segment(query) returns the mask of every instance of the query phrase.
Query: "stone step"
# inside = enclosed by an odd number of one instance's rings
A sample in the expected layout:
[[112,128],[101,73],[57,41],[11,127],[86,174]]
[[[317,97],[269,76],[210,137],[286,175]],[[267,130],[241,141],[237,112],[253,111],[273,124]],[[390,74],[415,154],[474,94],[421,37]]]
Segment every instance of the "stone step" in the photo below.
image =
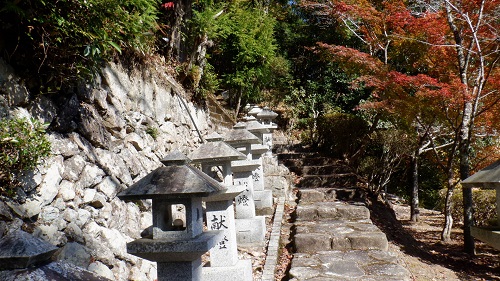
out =
[[297,253],[315,253],[320,251],[329,250],[388,250],[388,241],[386,235],[381,231],[367,219],[361,219],[359,220],[324,220],[317,222],[306,221],[296,223],[296,233],[294,237],[294,245]]
[[297,195],[301,203],[321,202],[326,201],[333,201],[337,200],[350,201],[362,201],[365,195],[360,189],[356,187],[350,188],[323,188],[303,189],[299,189]]
[[321,175],[342,174],[346,174],[350,172],[349,168],[343,165],[329,165],[325,166],[289,166],[288,168],[290,171],[295,173],[295,174],[300,176],[305,175]]
[[309,188],[330,187],[353,186],[357,183],[357,177],[353,174],[350,173],[346,174],[321,175],[306,175],[302,176],[296,187],[303,188]]
[[291,264],[290,275],[290,281],[314,280],[321,281],[369,280],[374,281],[411,281],[410,272],[397,263],[398,258],[395,254],[378,250],[361,251],[357,250],[352,251],[323,251],[316,254],[298,253],[295,254]]
[[346,204],[342,202],[314,202],[316,203],[306,204],[299,203],[296,209],[296,221],[316,221],[322,219],[349,220],[361,220],[370,218],[370,212],[365,206],[361,206]]
[[357,232],[341,235],[335,235],[331,233],[326,233],[322,232],[320,233],[297,233],[294,237],[294,246],[297,253],[316,253],[320,251],[325,251],[338,250],[342,251],[349,250],[379,250],[388,251],[388,242],[384,233],[380,232]]
[[306,158],[284,159],[280,159],[278,158],[280,162],[284,165],[288,167],[295,166],[303,167],[304,166],[320,166],[333,165],[338,163],[339,161],[337,160],[325,157],[316,157],[314,158]]
[[315,152],[290,152],[286,153],[282,153],[278,154],[278,158],[279,160],[298,159],[306,159],[322,157],[321,155]]

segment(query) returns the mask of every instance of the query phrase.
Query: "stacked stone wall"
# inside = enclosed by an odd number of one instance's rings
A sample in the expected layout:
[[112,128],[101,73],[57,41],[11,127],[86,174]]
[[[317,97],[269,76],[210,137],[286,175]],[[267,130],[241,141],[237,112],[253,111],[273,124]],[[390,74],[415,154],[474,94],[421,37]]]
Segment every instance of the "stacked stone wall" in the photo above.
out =
[[35,171],[23,177],[23,188],[18,191],[20,203],[3,198],[0,202],[0,238],[11,231],[21,228],[61,248],[55,257],[99,274],[112,280],[156,280],[156,269],[154,264],[126,253],[126,243],[140,237],[140,231],[151,225],[151,202],[124,202],[115,197],[119,192],[160,165],[160,160],[171,150],[178,149],[187,154],[201,143],[197,130],[203,135],[214,130],[206,112],[189,101],[180,102],[184,91],[173,79],[151,68],[141,70],[127,71],[118,64],[110,64],[105,67],[95,86],[84,86],[63,97],[31,96],[6,62],[0,61],[0,118],[12,116],[34,118],[50,124],[48,134],[52,147],[52,155]]

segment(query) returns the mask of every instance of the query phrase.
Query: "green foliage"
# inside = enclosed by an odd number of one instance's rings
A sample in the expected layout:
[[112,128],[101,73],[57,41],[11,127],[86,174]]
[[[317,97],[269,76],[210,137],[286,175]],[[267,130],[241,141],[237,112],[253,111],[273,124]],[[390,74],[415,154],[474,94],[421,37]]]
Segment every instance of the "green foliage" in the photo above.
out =
[[364,136],[368,133],[368,124],[361,118],[352,114],[338,113],[327,113],[319,118],[317,127],[318,133],[317,132],[319,146],[333,155],[340,157],[350,156],[358,149]]
[[204,72],[201,78],[200,85],[200,87],[195,90],[195,93],[201,98],[207,97],[205,96],[210,93],[214,93],[218,90],[220,86],[220,82],[215,72],[214,67],[210,64],[207,63],[204,68]]
[[146,133],[150,135],[154,140],[156,140],[159,134],[159,132],[158,128],[152,126],[148,126],[146,129]]
[[50,143],[46,138],[44,125],[35,120],[17,119],[2,119],[0,122],[0,194],[12,197],[15,193],[15,189],[18,184],[18,176],[23,172],[31,170],[35,168],[42,159],[50,154]]
[[[489,190],[473,189],[474,216],[477,226],[491,226],[497,224],[496,203],[496,194],[495,190]],[[457,188],[454,193],[452,199],[452,216],[455,223],[462,224],[463,222],[463,193],[461,188]],[[442,192],[443,200],[444,202],[444,197],[447,192]]]
[[104,0],[18,1],[11,1],[5,0],[4,8],[0,10],[0,25],[6,35],[2,53],[6,59],[18,69],[20,74],[30,78],[28,84],[43,93],[56,91],[66,84],[70,85],[83,79],[90,79],[97,72],[102,61],[110,60],[117,53],[121,53],[125,50],[136,50],[144,52],[152,52],[154,39],[151,35],[156,28],[156,21],[159,4],[159,0],[134,0],[130,1]]
[[275,19],[261,8],[252,6],[249,2],[241,1],[236,1],[228,3],[213,3],[209,0],[195,4],[192,23],[194,30],[202,36],[206,34],[210,39],[214,41],[214,45],[208,58],[208,62],[212,65],[220,80],[221,89],[229,90],[231,101],[236,103],[240,98],[242,103],[259,101],[262,92],[270,86],[270,79],[276,68],[272,67],[279,63],[273,58],[278,56],[276,52],[276,46],[273,34]]
[[359,160],[358,171],[368,182],[371,189],[374,193],[378,193],[382,191],[387,191],[389,187],[394,175],[400,174],[402,168],[406,167],[406,161],[412,152],[412,140],[405,131],[393,129],[389,130],[379,130],[371,133],[368,143],[362,152]]

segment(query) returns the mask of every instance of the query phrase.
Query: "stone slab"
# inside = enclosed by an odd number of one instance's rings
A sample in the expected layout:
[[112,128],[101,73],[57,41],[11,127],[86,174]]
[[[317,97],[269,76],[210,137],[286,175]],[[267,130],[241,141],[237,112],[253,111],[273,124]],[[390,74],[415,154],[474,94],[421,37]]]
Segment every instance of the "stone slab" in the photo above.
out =
[[210,255],[211,265],[219,267],[222,266],[234,266],[238,261],[238,253],[236,239],[236,231],[234,213],[233,202],[232,200],[225,201],[206,202],[207,229],[212,230],[218,230],[222,232],[222,235],[214,247],[210,249]]
[[357,250],[369,250],[373,249],[384,250],[388,250],[388,242],[386,236],[383,232],[355,232],[347,235],[347,237],[351,243],[352,249]]
[[233,266],[219,267],[202,267],[202,276],[201,280],[204,281],[249,281],[253,281],[252,270],[252,264],[250,260],[241,260]]
[[237,232],[236,234],[237,238],[237,242],[239,246],[248,245],[260,245],[264,243],[265,239],[266,230],[265,217],[261,216],[257,216],[250,219],[236,219],[235,222]]
[[23,231],[15,231],[3,237],[0,241],[0,270],[9,269],[27,268],[31,265],[48,260],[56,252],[58,248],[43,240]]
[[329,234],[315,233],[297,233],[294,238],[295,247],[297,252],[302,253],[314,253],[320,251],[327,250],[331,249],[331,237]]
[[202,268],[201,257],[193,261],[175,262],[157,262],[157,281],[200,281],[202,276]]
[[273,206],[273,198],[272,191],[270,190],[256,191],[254,189],[254,193],[253,195],[255,204],[256,214],[259,215],[272,215],[274,211]]
[[185,240],[171,239],[153,239],[143,238],[135,240],[127,244],[127,253],[152,261],[162,262],[185,261],[193,261],[200,257],[215,245],[221,238],[222,231],[206,231],[194,238]]

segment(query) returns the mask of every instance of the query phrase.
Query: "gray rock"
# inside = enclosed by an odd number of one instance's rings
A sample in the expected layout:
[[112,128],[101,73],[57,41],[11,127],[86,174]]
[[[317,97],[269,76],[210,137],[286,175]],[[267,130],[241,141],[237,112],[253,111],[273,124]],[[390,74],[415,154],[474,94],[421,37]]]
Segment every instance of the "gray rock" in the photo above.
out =
[[84,243],[83,233],[81,229],[74,222],[70,222],[66,227],[64,230],[65,234],[72,240],[80,243]]
[[81,135],[87,139],[90,143],[99,148],[108,148],[111,137],[110,133],[106,129],[103,124],[103,120],[95,108],[91,105],[85,103],[81,103],[79,109],[79,115],[78,126],[77,128]]
[[308,267],[292,267],[289,273],[292,278],[296,278],[298,280],[307,280],[311,278],[316,277],[321,274],[321,270],[319,269]]
[[75,155],[70,158],[66,159],[64,162],[65,170],[63,174],[63,179],[66,180],[74,182],[78,181],[79,177],[83,170],[86,164],[85,159],[80,155]]
[[96,193],[94,197],[89,203],[89,205],[97,209],[99,209],[103,208],[104,204],[106,204],[106,198],[103,194],[99,193]]
[[298,205],[296,209],[297,219],[299,220],[310,221],[314,221],[318,219],[319,217],[318,211],[316,206],[314,205]]
[[148,271],[143,271],[139,268],[135,267],[132,267],[130,271],[129,280],[148,280],[150,279],[146,276],[145,272],[147,272]]
[[343,277],[347,279],[350,278],[362,277],[365,273],[355,262],[351,261],[345,261],[339,260],[337,261],[326,265],[325,273],[331,276],[331,275],[341,277]]
[[109,223],[109,228],[112,228],[117,229],[124,232],[126,231],[127,219],[127,212],[125,203],[117,198],[110,202],[112,210],[113,210],[113,218]]
[[324,200],[325,199],[325,195],[322,191],[313,189],[303,189],[305,190],[300,190],[298,195],[301,203],[308,202],[319,202]]
[[74,242],[69,242],[61,248],[57,255],[57,259],[83,268],[87,268],[90,263],[91,259],[91,250],[81,244]]
[[49,224],[59,218],[59,209],[56,208],[51,206],[45,206],[47,207],[43,207],[39,215],[39,220],[43,221],[41,222],[49,223]]
[[64,105],[60,109],[57,116],[56,116],[51,124],[51,128],[56,131],[63,133],[69,133],[75,131],[78,127],[77,122],[79,118],[80,101],[76,95],[72,95],[69,99],[66,100]]
[[139,155],[135,148],[130,144],[126,144],[126,147],[119,154],[123,160],[126,166],[129,170],[131,177],[136,177],[142,173],[146,173],[146,172],[142,166],[141,161],[138,159]]
[[131,144],[136,150],[137,151],[141,151],[144,149],[145,145],[143,139],[136,133],[129,133],[125,138],[125,142]]
[[39,237],[53,245],[60,246],[58,245],[63,245],[67,242],[67,238],[64,234],[64,233],[59,231],[57,225],[53,224],[49,225],[40,225],[36,227],[34,232],[32,233],[37,237]]
[[355,232],[347,235],[348,239],[351,241],[352,249],[361,250],[370,250],[374,249],[379,250],[388,250],[388,242],[385,233],[381,232]]
[[80,154],[85,156],[86,161],[90,162],[95,163],[96,158],[95,151],[94,153],[95,148],[90,144],[90,142],[80,135],[77,133],[73,132],[68,134],[68,139],[76,145],[81,152],[82,153]]
[[35,196],[34,198],[29,198],[22,204],[18,204],[20,203],[9,201],[5,203],[18,215],[23,218],[31,218],[39,214],[41,211],[42,202],[38,200],[40,199],[39,198]]
[[[104,277],[111,280],[115,279],[115,278],[112,271],[105,265],[102,263],[98,261],[92,263],[88,266],[88,270],[96,274],[97,275]],[[147,280],[145,279],[131,279],[134,280]]]
[[127,252],[126,240],[120,231],[113,229],[101,228],[100,233],[100,237],[105,246],[111,250],[113,254],[119,258],[124,259],[125,259]]
[[116,195],[119,191],[120,190],[119,183],[112,179],[114,178],[109,176],[103,179],[96,187],[96,189],[106,195],[107,199],[112,199],[116,197]]
[[397,277],[402,279],[400,280],[410,280],[409,275],[410,275],[408,270],[401,266],[397,264],[375,264],[367,266],[365,268],[367,275],[379,275],[391,277]]
[[12,221],[13,218],[9,208],[3,201],[0,201],[0,221]]
[[306,233],[297,233],[295,236],[295,241],[294,241],[297,252],[306,253],[314,253],[319,251],[331,249],[331,238],[329,234],[313,233],[310,234]]
[[43,177],[41,171],[38,169],[36,170],[22,172],[18,179],[21,185],[22,191],[29,193],[30,193],[35,190],[41,184]]
[[71,182],[66,180],[64,180],[60,183],[59,188],[58,195],[65,201],[69,201],[74,199],[76,195],[74,187],[74,183]]
[[6,234],[9,228],[9,226],[6,221],[0,220],[0,239]]
[[126,280],[130,274],[130,270],[126,262],[121,260],[117,260],[112,269],[114,276],[119,277],[121,277],[116,279],[119,279]]
[[95,275],[89,271],[78,268],[70,264],[63,262],[50,262],[52,263],[45,264],[38,267],[31,267],[27,269],[17,270],[12,270],[0,271],[0,280],[5,281],[31,280],[36,281],[43,281],[47,280],[56,281],[79,280],[94,281],[105,281],[109,279]]
[[63,135],[56,133],[50,133],[49,135],[48,133],[48,138],[51,143],[51,149],[53,154],[57,155],[61,155],[66,158],[73,156],[79,153],[79,148],[71,139],[67,138],[66,139]]
[[63,156],[57,156],[51,159],[52,162],[46,171],[44,176],[42,182],[39,187],[40,200],[43,207],[44,206],[50,204],[58,194],[58,190],[59,184],[62,179],[61,172],[64,170],[63,165]]
[[108,174],[117,178],[122,182],[126,184],[132,184],[132,179],[125,163],[121,157],[113,153],[106,150],[100,149],[99,148],[95,150],[97,156],[97,160],[100,165]]
[[28,110],[32,116],[41,122],[44,123],[50,124],[56,116],[56,111],[57,109],[53,102],[45,96],[41,95],[35,98],[29,105]]
[[88,211],[84,209],[78,209],[77,214],[78,212],[78,216],[76,220],[76,224],[81,228],[88,222],[91,216],[91,213]]
[[27,89],[23,83],[21,83],[20,78],[16,77],[12,75],[9,75],[6,80],[5,80],[0,84],[2,88],[3,92],[7,93],[7,102],[10,107],[26,105],[29,100],[29,93]]
[[61,212],[65,210],[67,207],[67,206],[63,199],[58,197],[59,198],[57,198],[53,201],[52,206],[56,208]]
[[80,176],[80,179],[75,183],[75,187],[78,189],[85,189],[91,187],[93,187],[102,181],[102,179],[105,175],[105,172],[97,166],[93,164],[87,164],[84,168]]
[[68,208],[63,211],[62,216],[66,221],[71,223],[72,222],[76,222],[78,217],[78,212],[70,208]]
[[92,188],[89,188],[84,190],[83,198],[83,202],[84,204],[88,204],[92,202],[93,201],[95,196],[96,196],[97,190]]

